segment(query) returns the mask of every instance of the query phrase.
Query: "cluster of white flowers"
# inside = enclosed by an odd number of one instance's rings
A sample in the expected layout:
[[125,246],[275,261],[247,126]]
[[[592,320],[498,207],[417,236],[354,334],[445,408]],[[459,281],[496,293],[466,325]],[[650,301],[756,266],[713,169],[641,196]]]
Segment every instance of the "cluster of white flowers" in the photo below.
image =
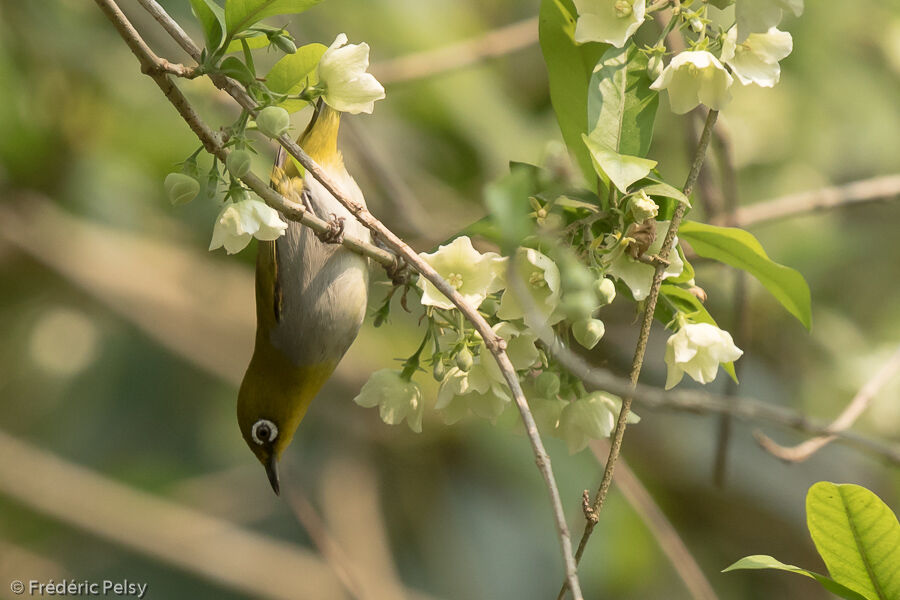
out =
[[[786,11],[799,15],[803,8],[803,0],[736,0],[735,12],[736,22],[721,38],[721,51],[718,57],[708,50],[709,41],[705,36],[705,24],[695,13],[688,20],[692,28],[698,28],[701,33],[700,39],[691,49],[676,54],[665,68],[657,74],[651,89],[667,91],[673,112],[683,115],[702,103],[711,109],[720,110],[731,100],[731,88],[736,78],[740,84],[773,87],[780,79],[780,62],[792,52],[792,39],[790,34],[776,29]],[[621,48],[645,21],[646,0],[575,0],[578,17],[574,36],[577,43],[602,42]],[[659,54],[654,54],[651,63],[656,70],[659,66]]]
[[[589,393],[579,384],[561,390],[560,377],[547,368],[547,356],[539,347],[536,331],[568,321],[574,339],[585,348],[593,348],[604,333],[604,323],[593,316],[597,309],[613,301],[616,295],[614,283],[610,278],[598,277],[574,259],[563,261],[562,266],[535,248],[522,248],[510,259],[489,252],[479,252],[468,237],[462,236],[432,252],[421,255],[465,300],[495,320],[493,332],[505,341],[507,354],[524,387],[540,428],[545,435],[553,435],[564,439],[572,452],[581,451],[590,440],[609,436],[618,417],[622,400],[609,394],[597,392]],[[473,332],[460,331],[451,316],[435,335],[435,378],[440,382],[434,407],[448,425],[472,414],[495,422],[517,412],[502,372],[479,336]],[[355,402],[368,407],[378,406],[385,423],[396,424],[405,418],[413,430],[419,431],[423,404],[421,390],[397,371],[378,371],[365,386]],[[421,303],[432,311],[452,311],[455,307],[446,296],[421,276],[417,283],[422,293]],[[506,280],[511,259],[515,275],[521,279],[526,297]],[[629,422],[637,422],[638,416],[632,415]]]

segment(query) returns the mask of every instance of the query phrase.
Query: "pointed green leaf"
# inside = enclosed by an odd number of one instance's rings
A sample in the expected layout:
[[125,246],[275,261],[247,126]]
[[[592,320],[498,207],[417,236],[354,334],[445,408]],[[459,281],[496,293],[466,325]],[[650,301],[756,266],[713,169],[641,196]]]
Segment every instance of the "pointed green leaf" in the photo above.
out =
[[542,0],[539,18],[539,30],[540,44],[548,72],[551,101],[566,145],[574,156],[591,189],[595,188],[596,178],[590,156],[582,141],[582,135],[589,132],[587,102],[589,84],[594,67],[608,45],[596,43],[578,45],[574,42],[575,10],[571,0]]
[[243,51],[243,41],[252,50],[267,47],[270,43],[269,38],[263,33],[258,33],[260,34],[244,38],[231,41],[225,50],[225,54]]
[[256,79],[249,67],[236,57],[232,56],[224,59],[218,69],[224,74],[240,82],[245,85],[250,85]]
[[208,50],[211,52],[217,49],[221,43],[224,35],[225,27],[225,14],[221,7],[213,0],[190,0],[193,13],[201,24],[203,28]]
[[649,87],[652,81],[647,72],[648,57],[631,44],[623,48],[609,48],[596,65],[590,79],[588,101],[588,125],[591,138],[603,145],[621,154],[645,157],[648,153],[652,138],[654,122],[659,102],[659,95]]
[[679,230],[679,237],[688,242],[699,256],[716,260],[745,271],[753,276],[793,315],[808,329],[811,327],[811,300],[809,288],[803,276],[795,270],[772,261],[756,238],[750,233],[738,228],[721,227],[689,221],[684,221]]
[[584,142],[590,153],[595,168],[607,181],[611,181],[624,194],[630,186],[637,181],[647,176],[656,165],[656,161],[634,156],[621,154],[600,143],[587,135],[583,135]]
[[[286,55],[273,66],[266,77],[266,85],[273,92],[292,95],[300,92],[308,85],[314,85],[317,81],[317,74],[316,69],[321,57],[326,50],[326,46],[316,43],[301,46],[294,54]],[[287,100],[280,105],[290,112],[294,112],[304,107],[307,103],[302,100]]]
[[725,572],[739,570],[776,569],[795,573],[809,577],[820,583],[826,590],[847,600],[867,600],[866,597],[843,585],[826,576],[791,565],[785,564],[770,556],[764,555],[755,555],[745,557],[722,571]]
[[686,195],[680,190],[664,182],[658,182],[641,188],[647,195],[674,199],[685,204],[686,204],[689,209],[691,206],[690,202]]
[[302,12],[320,2],[322,0],[227,0],[225,10],[226,28],[229,36],[242,31],[263,19],[270,16],[286,14],[294,14]]
[[875,494],[859,485],[818,482],[809,489],[806,502],[808,527],[813,540],[831,575],[835,580],[873,600],[897,600],[900,596],[900,524],[891,509]]

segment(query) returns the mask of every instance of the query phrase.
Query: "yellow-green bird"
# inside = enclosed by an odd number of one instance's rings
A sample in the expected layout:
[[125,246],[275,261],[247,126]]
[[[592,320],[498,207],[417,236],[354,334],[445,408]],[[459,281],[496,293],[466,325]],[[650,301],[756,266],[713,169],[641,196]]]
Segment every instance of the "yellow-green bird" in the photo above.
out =
[[[296,222],[289,222],[286,233],[275,242],[259,242],[256,270],[257,331],[254,352],[240,388],[237,407],[238,422],[245,441],[264,467],[275,493],[280,491],[277,463],[291,440],[309,405],[356,337],[365,316],[368,284],[367,259],[347,249],[332,239],[323,241],[310,229]],[[289,197],[298,198],[319,217],[332,222],[337,228],[369,242],[370,234],[343,206],[310,175],[301,176],[292,160],[286,162],[280,151],[272,184]],[[363,193],[345,168],[337,144],[340,114],[320,101],[310,122],[297,143],[356,201],[364,205]]]

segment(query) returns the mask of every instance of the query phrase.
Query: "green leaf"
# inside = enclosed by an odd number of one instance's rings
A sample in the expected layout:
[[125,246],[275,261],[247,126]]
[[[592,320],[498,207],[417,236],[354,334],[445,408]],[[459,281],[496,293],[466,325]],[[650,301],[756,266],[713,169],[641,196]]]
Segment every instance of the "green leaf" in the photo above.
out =
[[294,14],[302,12],[319,3],[322,0],[227,0],[225,10],[225,17],[227,33],[231,36],[249,27],[263,19],[270,16],[285,14]]
[[671,198],[685,204],[686,204],[689,209],[691,206],[689,199],[685,196],[683,192],[675,187],[663,182],[657,182],[641,188],[647,195],[659,197]]
[[[317,74],[316,69],[320,59],[327,48],[323,44],[314,43],[302,46],[293,54],[286,55],[275,64],[266,76],[266,86],[275,93],[293,95],[299,93],[308,85],[314,85],[317,81]],[[302,100],[287,100],[280,105],[290,112],[294,112],[304,107],[307,103]]]
[[588,87],[594,67],[608,45],[596,43],[578,45],[574,42],[575,10],[571,0],[542,0],[539,18],[539,32],[540,44],[548,72],[551,102],[555,111],[564,141],[576,159],[591,189],[596,187],[596,178],[589,153],[582,142],[582,135],[588,133]]
[[[673,320],[675,316],[675,310],[682,312],[693,322],[710,324],[718,327],[717,323],[699,299],[686,289],[674,284],[673,280],[669,279],[660,286],[660,293],[665,302],[658,303],[654,317],[664,324]],[[738,380],[733,361],[720,364],[728,375],[737,383]],[[685,262],[685,270],[689,269],[689,263]]]
[[770,556],[764,555],[754,555],[745,557],[723,570],[723,572],[738,570],[776,569],[795,573],[809,577],[820,583],[826,590],[847,600],[867,600],[866,597],[826,576],[791,565],[785,564]]
[[259,33],[259,34],[231,41],[225,50],[225,54],[228,54],[242,51],[243,47],[243,43],[244,41],[251,50],[267,47],[270,43],[269,38],[263,33]]
[[795,270],[772,261],[768,256],[756,238],[750,233],[738,228],[719,227],[685,220],[679,230],[679,237],[688,242],[699,256],[716,260],[745,271],[753,276],[793,315],[808,329],[811,327],[811,300],[809,288],[803,276]]
[[900,596],[900,524],[891,509],[875,494],[860,485],[819,482],[811,487],[806,498],[807,521],[811,536],[831,575],[836,581],[860,593],[871,600],[897,600]]
[[224,59],[219,66],[219,70],[224,74],[240,82],[245,85],[250,85],[255,81],[255,77],[249,67],[236,57],[231,56]]
[[590,137],[583,135],[583,140],[590,153],[595,169],[607,180],[612,182],[621,192],[625,193],[632,184],[648,175],[658,162],[636,156],[621,154]]
[[651,143],[655,118],[659,102],[659,95],[649,87],[652,82],[647,72],[648,56],[642,53],[632,43],[623,48],[612,47],[607,50],[595,67],[590,80],[588,98],[588,125],[591,138],[618,153],[642,157],[647,155]]
[[213,0],[190,0],[193,13],[201,24],[203,28],[207,46],[210,52],[214,52],[218,48],[222,41],[225,29],[225,14],[221,7]]

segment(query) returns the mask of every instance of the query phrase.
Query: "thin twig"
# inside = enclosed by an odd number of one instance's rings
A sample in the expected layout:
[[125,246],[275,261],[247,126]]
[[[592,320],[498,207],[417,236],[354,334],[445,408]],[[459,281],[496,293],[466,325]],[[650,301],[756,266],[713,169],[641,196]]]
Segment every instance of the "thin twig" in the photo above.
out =
[[816,437],[794,446],[786,447],[778,444],[761,432],[755,432],[754,436],[759,444],[770,453],[786,462],[804,462],[821,449],[836,439],[835,433],[845,431],[851,427],[867,408],[876,395],[900,372],[900,348],[898,348],[885,364],[876,373],[858,392],[844,410],[828,427],[828,435]]
[[[649,293],[645,303],[638,342],[635,351],[629,377],[632,391],[624,395],[616,426],[612,434],[610,450],[601,482],[593,504],[594,513],[599,513],[602,509],[612,481],[615,464],[620,452],[631,404],[634,396],[633,389],[637,384],[641,371],[665,268],[665,264],[657,264]],[[719,111],[709,110],[707,117],[683,190],[684,195],[690,197],[702,167]],[[678,203],[658,255],[665,261],[673,247],[677,232],[687,207],[686,203]],[[588,520],[575,556],[578,563],[596,525],[594,521]],[[565,596],[566,587],[565,584],[558,595],[559,600]]]
[[445,46],[392,59],[373,65],[372,72],[385,85],[425,78],[455,70],[480,62],[488,58],[508,54],[528,47],[538,42],[538,17],[534,17],[489,31],[481,35]]
[[[428,280],[455,305],[481,335],[488,349],[494,357],[514,397],[533,450],[538,468],[544,478],[550,497],[567,578],[576,600],[582,599],[569,533],[561,500],[549,459],[514,368],[505,351],[505,343],[492,329],[486,320],[432,267],[363,206],[345,194],[337,183],[288,136],[283,134],[277,141],[352,214],[416,271]],[[210,152],[222,157],[226,154],[217,135],[204,125],[185,97],[165,74],[151,72],[150,75]],[[113,0],[95,0],[117,29],[145,69],[157,58],[143,41]],[[288,202],[252,174],[241,180],[262,197],[287,217],[296,220],[307,214],[300,205]],[[225,77],[212,77],[213,82],[231,95],[245,109],[255,115],[259,108],[250,96],[232,80]],[[142,6],[155,5],[160,10],[153,16],[162,23],[172,20],[153,0],[141,0]],[[184,33],[177,25],[165,28],[176,37]],[[191,44],[181,43],[190,54]]]
[[746,227],[807,214],[848,206],[883,201],[900,198],[900,173],[859,180],[845,185],[830,187],[793,194],[739,208],[735,216],[735,225],[742,227]]
[[[637,476],[624,459],[620,456],[614,476],[614,481],[622,494],[648,528],[688,590],[694,600],[718,600],[716,593],[688,548],[674,527]],[[609,451],[609,443],[604,440],[597,440],[590,443],[591,450],[599,463]]]

